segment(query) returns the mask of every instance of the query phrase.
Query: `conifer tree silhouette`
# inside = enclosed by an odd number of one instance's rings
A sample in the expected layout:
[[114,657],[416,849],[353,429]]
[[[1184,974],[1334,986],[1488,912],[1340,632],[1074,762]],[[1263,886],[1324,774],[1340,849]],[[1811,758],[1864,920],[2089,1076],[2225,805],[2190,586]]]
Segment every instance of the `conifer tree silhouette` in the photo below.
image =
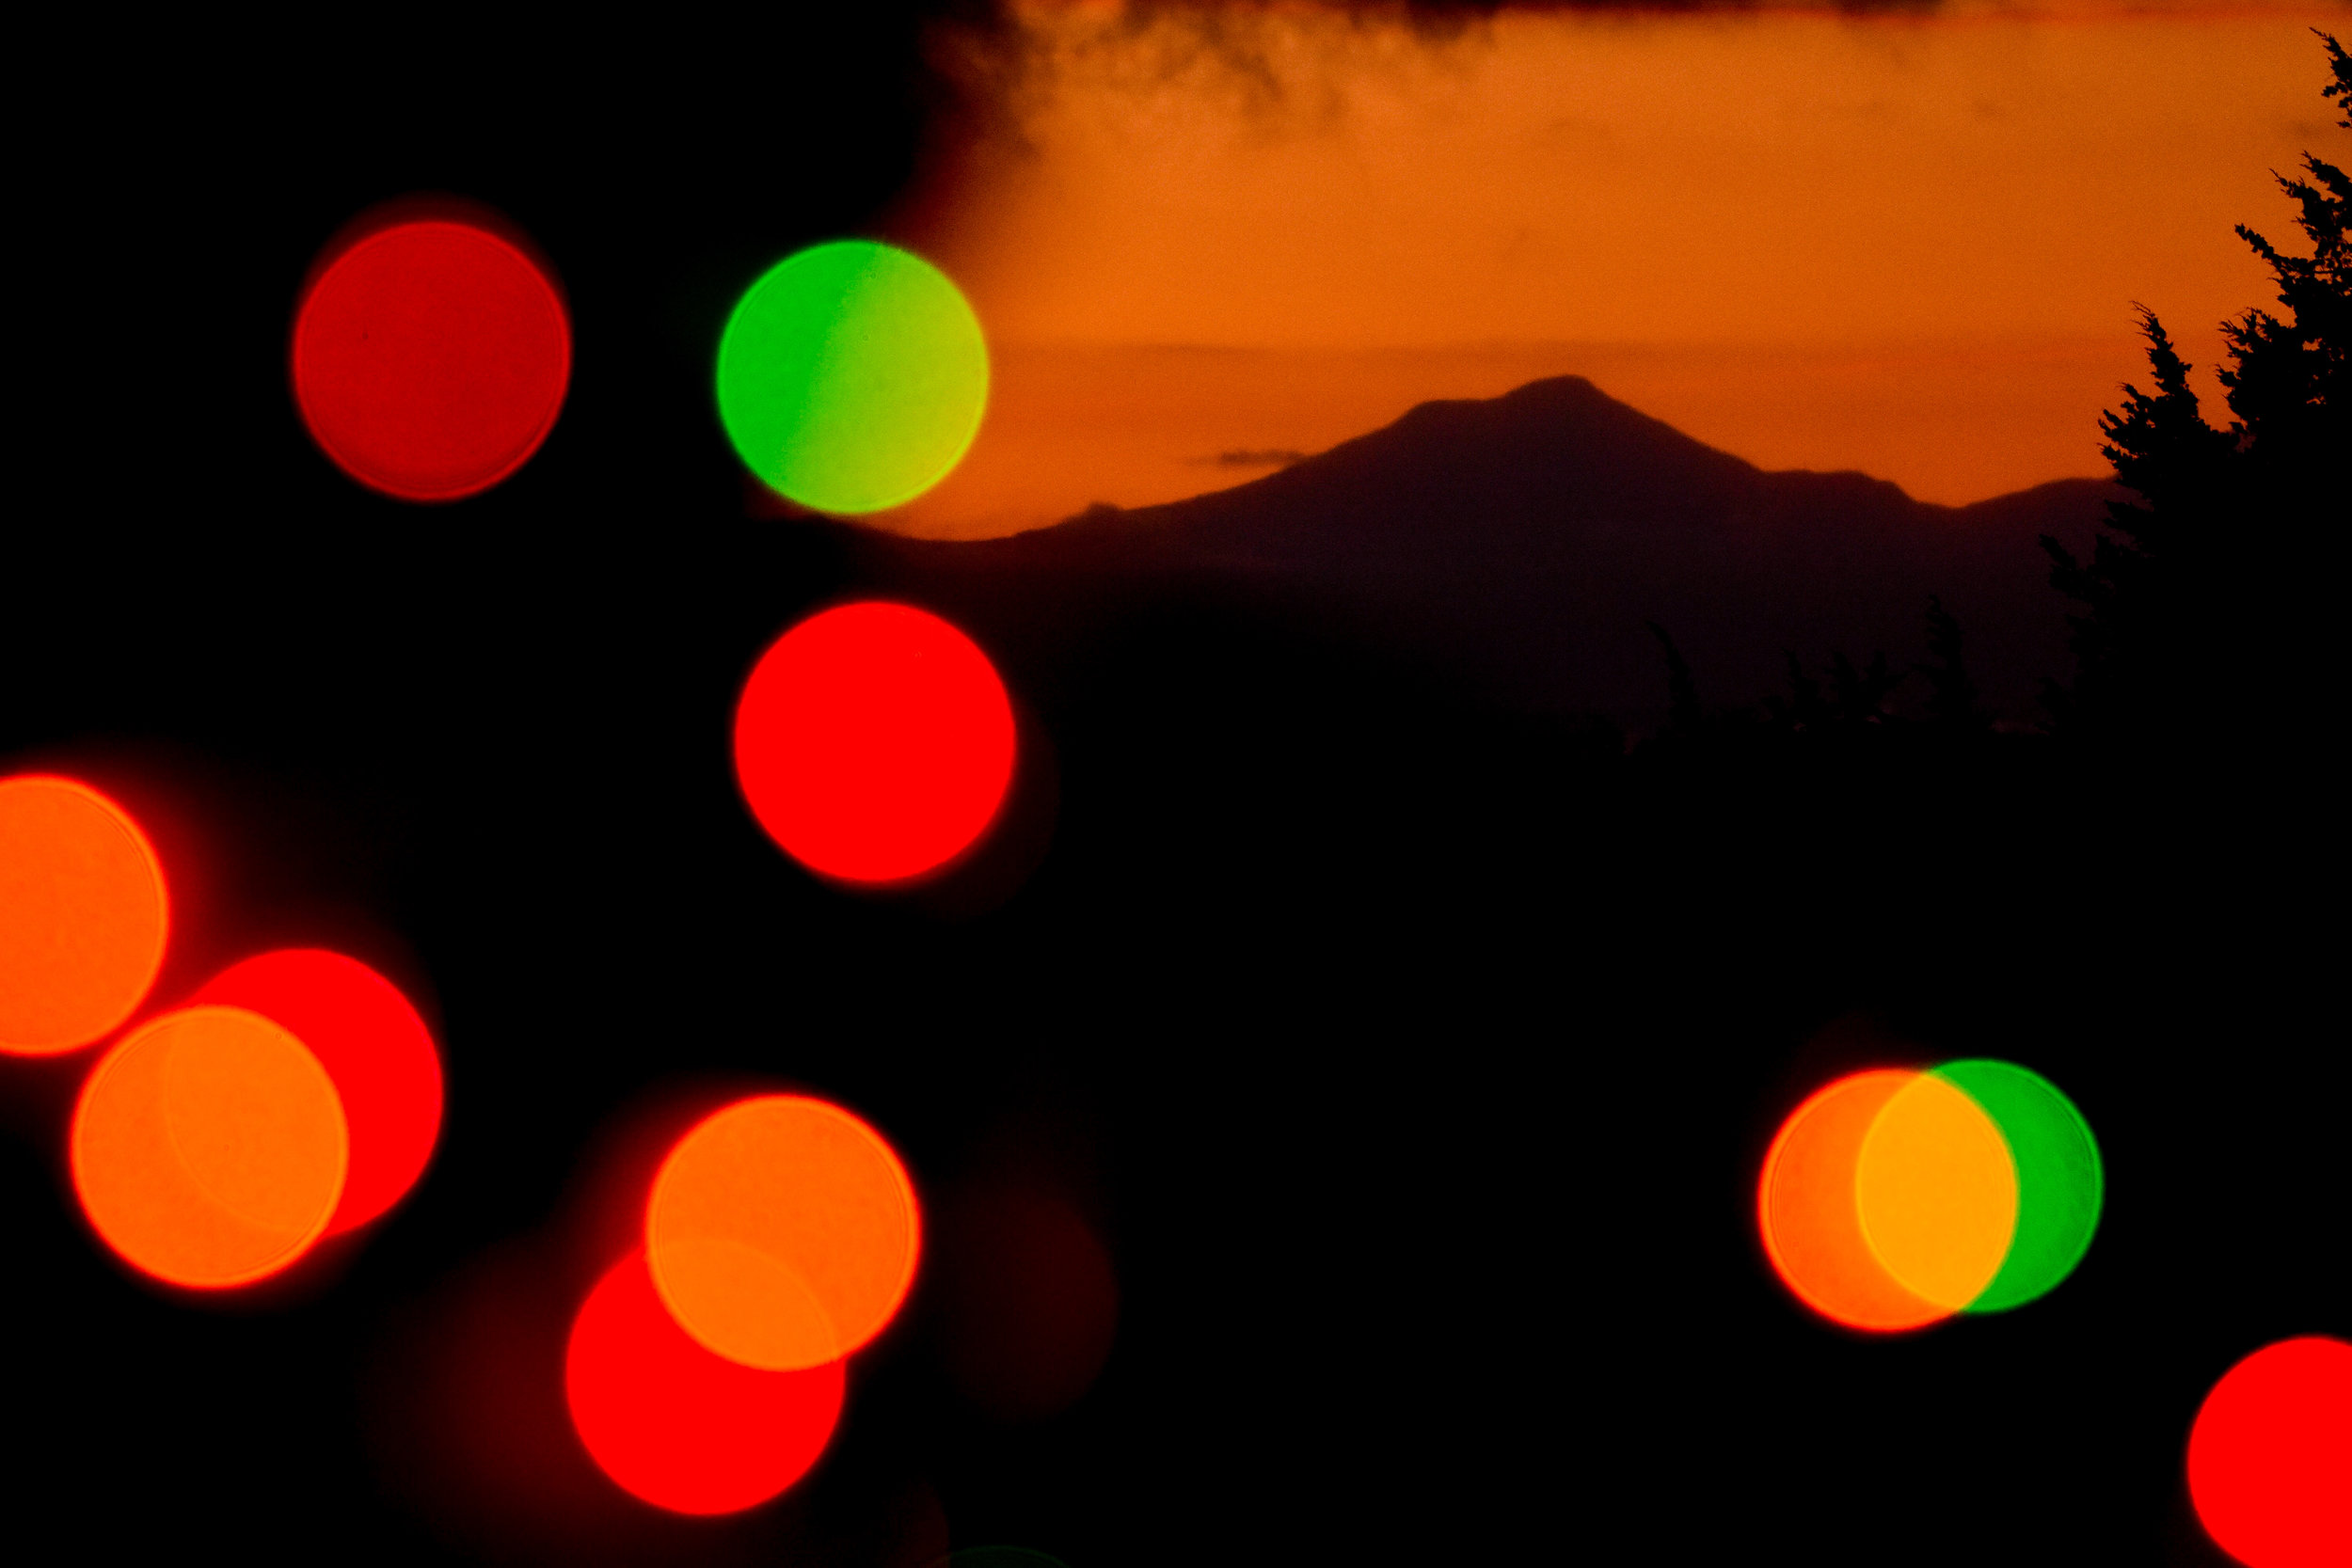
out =
[[[2309,152],[2303,161],[2310,180],[2276,176],[2282,191],[2300,207],[2298,221],[2313,249],[2310,258],[2281,254],[2265,236],[2242,223],[2234,230],[2271,269],[2288,320],[2255,308],[2222,327],[2233,363],[2218,370],[2256,484],[2279,498],[2314,499],[2309,486],[2326,485],[2343,499],[2342,472],[2352,452],[2352,404],[2347,403],[2346,373],[2352,373],[2352,240],[2347,240],[2347,221],[2352,219],[2352,176]],[[2329,53],[2333,80],[2321,91],[2344,113],[2338,125],[2352,131],[2352,59],[2333,37],[2320,34]]]
[[[2081,608],[2069,618],[2077,673],[2072,689],[2045,682],[2044,700],[2060,730],[2093,736],[2147,736],[2210,724],[2234,703],[2296,702],[2280,685],[2312,683],[2319,584],[2333,578],[2313,558],[2333,542],[2352,503],[2352,404],[2346,404],[2346,360],[2352,356],[2352,249],[2346,246],[2352,180],[2338,166],[2306,153],[2307,180],[2278,177],[2313,249],[2311,257],[2287,256],[2243,224],[2236,231],[2271,268],[2287,319],[2255,309],[2223,326],[2231,363],[2217,369],[2234,419],[2227,431],[2209,425],[2187,381],[2190,371],[2153,310],[2138,308],[2155,390],[2127,385],[2122,409],[2102,414],[2103,451],[2140,501],[2109,503],[2109,525],[2085,561],[2047,535],[2053,586]],[[2333,73],[2322,94],[2349,112],[2338,124],[2352,130],[2352,60],[2334,37],[2322,33]]]
[[1926,706],[1929,723],[1949,733],[1987,729],[1989,721],[1979,703],[1979,693],[1963,664],[1963,633],[1956,617],[1942,604],[1940,596],[1930,594],[1926,620],[1930,659],[1917,667],[1931,686]]
[[2127,385],[2123,410],[2102,415],[2106,454],[2122,483],[2140,494],[2142,502],[2109,502],[2110,531],[2097,535],[2090,560],[2081,561],[2050,535],[2041,541],[2053,561],[2052,584],[2084,609],[2069,618],[2077,673],[2073,689],[2045,686],[2045,702],[2061,729],[2097,735],[2146,732],[2193,708],[2187,680],[2196,598],[2214,585],[2228,543],[2225,514],[2238,455],[2233,436],[2207,425],[2186,379],[2190,371],[2153,311],[2139,310],[2157,387],[2153,395]]
[[1668,735],[1695,738],[1705,727],[1704,710],[1692,672],[1670,635],[1661,624],[1654,620],[1645,623],[1662,646],[1667,664],[1669,703]]
[[1890,673],[1887,655],[1882,650],[1874,653],[1867,666],[1857,667],[1844,652],[1834,653],[1830,673],[1837,719],[1845,727],[1882,726],[1888,717],[1887,702],[1903,676]]
[[1783,650],[1790,692],[1787,700],[1768,695],[1765,700],[1767,713],[1773,721],[1793,732],[1803,734],[1818,733],[1827,725],[1829,711],[1819,680],[1806,672],[1792,650]]

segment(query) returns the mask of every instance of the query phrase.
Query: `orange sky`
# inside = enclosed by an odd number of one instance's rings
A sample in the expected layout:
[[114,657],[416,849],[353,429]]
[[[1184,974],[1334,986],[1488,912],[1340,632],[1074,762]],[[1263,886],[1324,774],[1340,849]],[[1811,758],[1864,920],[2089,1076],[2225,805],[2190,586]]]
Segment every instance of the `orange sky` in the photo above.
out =
[[1439,40],[1306,7],[1125,14],[1105,6],[1036,7],[996,134],[960,161],[893,229],[964,284],[992,337],[997,380],[989,417],[963,471],[886,525],[940,536],[999,533],[1053,521],[1098,499],[1131,505],[1201,492],[1269,471],[1218,453],[1318,451],[1435,396],[1492,396],[1539,375],[1573,372],[1710,442],[1769,467],[1864,467],[1930,499],[1960,503],[2052,478],[2102,471],[2095,419],[2125,376],[2144,377],[2131,303],[2154,306],[2201,367],[2215,358],[2219,319],[2269,297],[2265,271],[2231,231],[2235,221],[2300,240],[2267,171],[2293,168],[2306,148],[2344,162],[2312,24],[2346,32],[2352,7],[2122,12],[2077,2],[2065,12],[1947,11],[1934,21],[1783,12],[1676,18],[1510,13]]

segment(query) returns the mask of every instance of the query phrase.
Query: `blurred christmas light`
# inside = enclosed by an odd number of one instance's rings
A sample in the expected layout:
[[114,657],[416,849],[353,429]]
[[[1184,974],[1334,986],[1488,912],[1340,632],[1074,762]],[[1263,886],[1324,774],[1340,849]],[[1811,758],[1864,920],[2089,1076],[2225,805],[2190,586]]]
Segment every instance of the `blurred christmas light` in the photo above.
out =
[[920,1218],[912,1181],[892,1148],[870,1126],[839,1107],[807,1097],[777,1095],[739,1101],[703,1119],[676,1143],[655,1178],[644,1215],[648,1269],[662,1300],[693,1339],[728,1359],[770,1370],[799,1370],[837,1360],[866,1344],[890,1323],[913,1284],[920,1244]]
[[1980,1294],[1999,1271],[2017,1226],[2016,1173],[1999,1129],[1967,1093],[1933,1074],[1920,1074],[1899,1088],[1878,1111],[1856,1153],[1852,1189],[1865,1240],[1874,1259],[1906,1290],[1947,1311],[1958,1311]]
[[99,792],[72,779],[27,774],[0,781],[0,1053],[51,1054],[89,1045],[119,1027],[145,998],[161,968],[168,933],[168,901],[162,865],[145,835],[124,809]]
[[2352,1343],[2326,1337],[2305,1337],[2274,1343],[2240,1360],[2217,1383],[2199,1410],[2189,1439],[2185,1465],[2191,1498],[2201,1522],[2217,1544],[2249,1568],[2340,1568],[2352,1561]]
[[755,817],[776,844],[810,869],[849,882],[900,882],[938,869],[974,845],[995,818],[1012,779],[1016,731],[1009,698],[988,657],[957,628],[936,616],[904,605],[870,601],[839,606],[801,622],[765,651],[746,682],[735,717],[734,746],[739,783]]
[[2041,1297],[2066,1278],[2087,1251],[2097,1227],[2104,1201],[2104,1166],[2090,1125],[2071,1101],[2044,1077],[2015,1064],[1987,1058],[1947,1063],[1932,1073],[1959,1086],[1993,1118],[2013,1161],[2017,1188],[2015,1232],[1995,1277],[1965,1305],[1968,1312],[1986,1313],[2007,1310]]
[[1906,1070],[1881,1069],[1848,1075],[1819,1090],[1788,1117],[1768,1152],[1758,1193],[1758,1226],[1770,1259],[1786,1286],[1811,1308],[1846,1326],[1882,1332],[1916,1328],[1948,1315],[1949,1310],[1907,1290],[1879,1263],[1865,1235],[1853,1183],[1861,1148],[1881,1109],[1919,1075]]
[[433,1150],[441,1120],[443,1087],[439,1057],[423,1022],[396,986],[359,961],[324,949],[291,949],[259,955],[227,969],[198,991],[194,1002],[240,1007],[262,1015],[288,1030],[316,1055],[336,1085],[350,1132],[350,1169],[341,1200],[326,1228],[331,1236],[365,1224],[398,1202],[417,1180]]
[[322,451],[351,478],[383,493],[412,501],[450,501],[479,493],[508,478],[534,453],[556,422],[567,388],[572,354],[568,315],[554,279],[496,216],[444,203],[411,203],[366,218],[322,254],[299,301],[290,354],[294,395],[304,423]]
[[340,1100],[326,1069],[302,1042],[278,1023],[246,1009],[208,1006],[167,1012],[135,1030],[99,1061],[84,1085],[72,1120],[70,1151],[72,1184],[94,1230],[119,1257],[152,1277],[195,1290],[248,1284],[291,1266],[324,1234],[344,1188],[350,1143]]
[[1042,1186],[1009,1181],[966,1191],[941,1211],[935,1252],[936,1316],[945,1368],[961,1395],[1001,1420],[1037,1419],[1073,1406],[1091,1387],[1111,1354],[1118,1321],[1119,1285],[1108,1251],[1073,1203]]
[[1757,1194],[1758,1227],[1768,1257],[1784,1284],[1811,1308],[1846,1326],[1882,1333],[1917,1328],[1955,1313],[2006,1310],[2044,1294],[2069,1275],[2090,1245],[2103,1199],[2103,1167],[2087,1122],[2055,1085],[2015,1064],[1976,1058],[1932,1070],[1876,1069],[1850,1074],[1817,1091],[1786,1118],[1767,1154]]
[[745,292],[723,329],[717,358],[716,393],[721,419],[740,459],[763,482],[796,502],[820,512],[858,515],[906,503],[933,486],[960,463],[977,432],[989,393],[989,354],[977,316],[956,285],[930,262],[896,246],[850,239],[805,248],[774,266]]
[[787,1371],[759,1370],[715,1354],[684,1333],[657,1295],[644,1253],[633,1253],[605,1274],[575,1317],[566,1350],[564,1388],[576,1433],[597,1466],[617,1484],[646,1502],[681,1514],[719,1514],[748,1509],[777,1495],[803,1476],[821,1455],[839,1417],[846,1386],[840,1361]]

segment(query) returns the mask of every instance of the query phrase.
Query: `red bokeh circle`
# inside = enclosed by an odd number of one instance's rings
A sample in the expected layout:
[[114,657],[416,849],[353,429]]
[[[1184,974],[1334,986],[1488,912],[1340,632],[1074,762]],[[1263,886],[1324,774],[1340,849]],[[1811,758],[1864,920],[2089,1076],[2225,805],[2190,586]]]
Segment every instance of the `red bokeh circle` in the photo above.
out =
[[732,1362],[702,1347],[676,1323],[658,1295],[641,1250],[608,1271],[579,1309],[565,1355],[565,1391],[573,1425],[588,1453],[606,1476],[637,1497],[671,1512],[707,1516],[748,1509],[783,1492],[816,1465],[835,1428],[844,1399],[845,1369],[838,1361],[802,1370],[768,1371]]
[[448,501],[479,493],[507,478],[531,457],[553,428],[572,368],[570,327],[561,291],[521,245],[483,224],[446,216],[413,216],[363,230],[322,257],[298,306],[291,350],[292,387],[302,420],[324,452],[350,477],[378,491],[414,501]]
[[192,1002],[244,1008],[274,1021],[306,1045],[326,1068],[341,1098],[350,1135],[350,1165],[342,1196],[326,1230],[330,1236],[370,1222],[401,1199],[422,1173],[436,1142],[444,1107],[440,1061],[426,1025],[404,994],[385,977],[355,959],[323,949],[292,949],[266,953],[235,964],[208,982]]
[[2352,1343],[2320,1336],[2276,1342],[2240,1360],[2217,1382],[2199,1411],[2187,1447],[2187,1478],[2195,1512],[2217,1544],[2249,1568],[2337,1568],[2352,1561]]
[[734,745],[739,781],[754,815],[777,845],[812,870],[846,882],[898,882],[938,869],[972,846],[993,822],[1010,784],[1015,754],[1015,722],[1007,690],[988,657],[963,632],[933,614],[894,602],[859,602],[826,610],[792,627],[762,655],[745,685],[736,716]]

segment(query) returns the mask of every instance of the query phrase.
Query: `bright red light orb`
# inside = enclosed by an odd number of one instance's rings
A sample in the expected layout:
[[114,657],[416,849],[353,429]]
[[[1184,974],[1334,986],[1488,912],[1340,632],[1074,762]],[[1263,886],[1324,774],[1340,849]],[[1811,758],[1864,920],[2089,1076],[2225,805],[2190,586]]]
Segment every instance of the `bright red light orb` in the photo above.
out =
[[293,948],[246,959],[216,975],[193,999],[195,1003],[239,1007],[270,1019],[300,1039],[326,1069],[342,1100],[351,1139],[347,1184],[326,1233],[338,1234],[373,1220],[404,1196],[421,1174],[435,1146],[443,1108],[443,1084],[439,1058],[426,1026],[405,997],[387,979],[358,960],[325,950]]
[[2275,1342],[2240,1361],[2217,1382],[2199,1411],[2187,1447],[2187,1480],[2196,1513],[2216,1543],[2249,1568],[2340,1568],[2352,1561],[2352,1343],[2320,1336]]
[[942,866],[974,844],[993,821],[1010,783],[1015,754],[1014,720],[1007,690],[985,654],[955,626],[927,612],[899,604],[863,601],[825,611],[797,625],[766,651],[747,681],[737,711],[734,742],[739,782],[755,818],[781,847],[812,870],[848,882],[882,883],[914,878]]
[[566,390],[571,364],[570,327],[561,293],[547,273],[517,245],[474,223],[428,216],[381,227],[348,245],[319,268],[300,302],[292,341],[291,369],[294,398],[305,423],[324,452],[353,480],[388,494],[414,501],[451,501],[488,489],[522,467],[552,429]]
[[770,1371],[744,1366],[707,1351],[677,1325],[657,1294],[642,1251],[610,1269],[591,1292],[575,1319],[566,1354],[565,1390],[574,1427],[594,1462],[621,1487],[644,1500],[674,1513],[708,1515],[744,1511],[783,1492],[814,1466],[836,1426],[845,1392],[844,1365],[837,1361],[802,1370]]

